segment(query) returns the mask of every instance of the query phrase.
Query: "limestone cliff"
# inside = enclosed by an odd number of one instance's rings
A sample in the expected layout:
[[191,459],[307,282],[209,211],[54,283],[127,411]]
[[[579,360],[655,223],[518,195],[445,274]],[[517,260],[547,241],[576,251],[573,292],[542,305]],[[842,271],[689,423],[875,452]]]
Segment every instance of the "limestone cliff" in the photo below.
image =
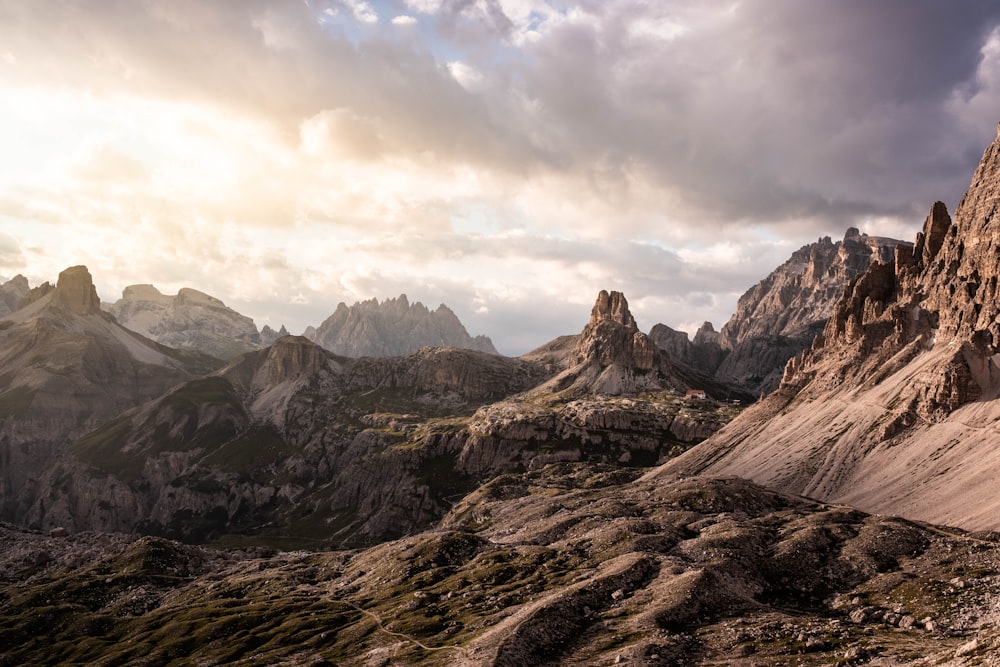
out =
[[788,364],[780,389],[672,467],[676,470],[736,473],[798,493],[857,504],[864,508],[971,527],[997,528],[999,504],[992,475],[1000,466],[992,424],[1000,418],[1000,303],[996,289],[1000,273],[1000,217],[994,203],[1000,196],[1000,138],[988,147],[952,222],[943,203],[934,204],[913,246],[898,246],[891,263],[877,263],[851,280],[822,333],[811,348]]
[[124,289],[120,300],[105,307],[123,326],[170,347],[193,349],[226,361],[242,353],[261,347],[260,337],[253,320],[227,307],[221,300],[194,289],[183,288],[174,296],[163,295],[154,285],[130,285]]
[[341,302],[334,313],[315,329],[307,329],[305,335],[318,344],[334,353],[352,357],[373,356],[391,356],[411,353],[425,346],[471,349],[496,354],[492,341],[486,336],[471,337],[452,310],[442,304],[432,311],[419,302],[410,304],[405,294],[395,299],[388,299],[380,303],[376,298],[349,306]]

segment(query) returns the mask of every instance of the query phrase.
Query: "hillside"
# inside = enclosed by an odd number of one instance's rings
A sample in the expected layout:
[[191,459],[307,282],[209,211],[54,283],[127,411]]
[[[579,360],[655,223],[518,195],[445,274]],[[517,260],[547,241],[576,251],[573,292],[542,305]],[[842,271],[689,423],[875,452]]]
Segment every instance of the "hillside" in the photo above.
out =
[[1000,501],[995,492],[995,471],[999,466],[995,425],[1000,417],[1000,371],[996,355],[1000,338],[1000,303],[997,299],[997,282],[1000,275],[1000,218],[993,203],[1000,195],[1000,138],[988,147],[952,222],[943,203],[934,204],[913,247],[899,246],[892,262],[875,264],[851,283],[820,338],[788,367],[780,389],[701,446],[657,474],[738,474],[785,491],[856,505],[860,508],[971,528],[1000,528]]

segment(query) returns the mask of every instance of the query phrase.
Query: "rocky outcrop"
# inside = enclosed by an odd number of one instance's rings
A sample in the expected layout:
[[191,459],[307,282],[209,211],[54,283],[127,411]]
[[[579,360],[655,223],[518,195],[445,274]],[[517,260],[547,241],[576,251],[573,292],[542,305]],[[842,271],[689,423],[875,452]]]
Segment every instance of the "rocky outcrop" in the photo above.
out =
[[1000,138],[988,147],[952,222],[943,203],[934,204],[913,247],[899,246],[890,262],[872,264],[866,272],[852,279],[822,333],[810,348],[788,365],[780,389],[718,434],[668,467],[675,471],[733,472],[797,493],[857,504],[863,508],[970,527],[996,528],[1000,503],[985,472],[1000,466],[990,425],[1000,417],[1000,305],[996,288],[1000,275],[1000,218],[993,203],[1000,197]]
[[67,269],[60,273],[55,289],[52,294],[51,303],[52,307],[61,307],[77,315],[85,316],[99,314],[101,310],[100,305],[101,303],[89,272],[85,266],[75,266]]
[[226,361],[242,353],[257,349],[261,346],[260,336],[252,319],[229,308],[221,300],[194,289],[183,288],[174,296],[164,295],[151,284],[127,286],[123,291],[121,299],[105,307],[123,326],[170,347],[193,349]]
[[27,279],[23,275],[18,275],[13,278],[1,284],[0,285],[0,318],[16,310],[20,301],[26,296],[30,289]]
[[[650,337],[639,331],[623,293],[602,291],[598,295],[588,323],[580,334],[560,347],[551,357],[566,369],[544,387],[545,391],[566,392],[570,394],[581,392],[614,395],[628,394],[645,389],[679,388],[682,384],[672,373],[669,360]],[[525,356],[545,357],[540,350]]]
[[335,312],[316,329],[308,328],[304,335],[331,352],[349,357],[376,356],[394,356],[412,353],[422,347],[452,347],[476,350],[493,354],[498,353],[489,338],[482,335],[471,337],[452,310],[442,304],[433,312],[419,302],[410,304],[405,294],[397,298],[380,302],[376,299],[355,303],[352,307],[340,302]]

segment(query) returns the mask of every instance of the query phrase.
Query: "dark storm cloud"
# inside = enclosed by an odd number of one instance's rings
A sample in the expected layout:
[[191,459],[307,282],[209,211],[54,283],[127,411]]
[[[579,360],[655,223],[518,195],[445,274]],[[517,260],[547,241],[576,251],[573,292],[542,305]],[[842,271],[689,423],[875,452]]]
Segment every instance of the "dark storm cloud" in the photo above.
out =
[[[975,94],[984,43],[1000,19],[1000,4],[989,2],[809,2],[754,0],[735,3],[728,12],[715,3],[611,3],[598,21],[563,25],[531,51],[535,61],[525,71],[527,96],[540,102],[552,160],[584,165],[597,160],[628,166],[638,161],[653,168],[663,187],[682,191],[685,203],[719,221],[850,220],[860,216],[908,213],[941,196],[956,201],[988,136],[989,126],[973,134],[955,118],[951,105]],[[670,40],[649,40],[631,30],[640,18],[674,18],[687,29]]]

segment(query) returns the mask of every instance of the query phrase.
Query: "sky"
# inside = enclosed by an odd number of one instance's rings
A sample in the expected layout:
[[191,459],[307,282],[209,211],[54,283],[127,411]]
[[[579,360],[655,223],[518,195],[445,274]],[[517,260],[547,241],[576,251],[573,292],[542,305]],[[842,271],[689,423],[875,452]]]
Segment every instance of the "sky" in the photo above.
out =
[[405,295],[428,306],[449,305],[472,334],[487,334],[503,354],[517,355],[584,326],[599,289],[623,291],[642,330],[661,323],[691,332],[708,319],[719,329],[734,311],[738,297],[802,246],[826,235],[838,241],[851,225],[869,234],[912,240],[934,200],[943,200],[953,212],[1000,120],[1000,2],[971,0],[660,0],[0,0],[0,277],[24,274],[34,286],[72,265],[87,264],[104,301],[116,301],[126,285],[150,282],[169,295],[186,286],[209,293],[262,325],[298,333],[332,315],[338,303]]

